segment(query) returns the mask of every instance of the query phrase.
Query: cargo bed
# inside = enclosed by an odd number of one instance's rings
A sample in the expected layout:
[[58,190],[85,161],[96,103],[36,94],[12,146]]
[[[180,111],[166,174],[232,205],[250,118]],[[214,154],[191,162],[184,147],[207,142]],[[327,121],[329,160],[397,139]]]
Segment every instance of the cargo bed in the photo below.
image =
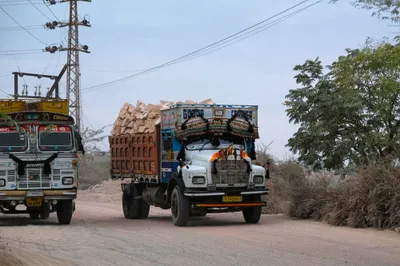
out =
[[112,178],[137,178],[138,181],[155,183],[159,182],[160,168],[160,128],[158,125],[154,133],[148,133],[126,134],[115,136],[109,136],[110,149],[111,153],[111,174]]

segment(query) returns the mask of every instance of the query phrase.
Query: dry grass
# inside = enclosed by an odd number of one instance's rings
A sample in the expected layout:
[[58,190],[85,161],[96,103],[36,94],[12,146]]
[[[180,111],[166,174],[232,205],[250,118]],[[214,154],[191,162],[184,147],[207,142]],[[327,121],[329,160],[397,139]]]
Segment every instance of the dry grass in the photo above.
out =
[[[358,169],[357,174],[347,181],[340,181],[338,177],[330,174],[309,174],[292,159],[278,165],[271,165],[271,179],[267,182],[272,194],[267,196],[267,205],[264,209],[264,213],[282,213],[294,218],[303,219],[312,219],[320,221],[325,221],[333,225],[357,227],[391,228],[400,227],[400,169],[396,169],[384,164],[378,164]],[[110,178],[109,172],[110,168],[109,158],[101,158],[80,166],[79,177],[79,188],[84,189],[102,182]]]
[[328,222],[330,224],[335,225],[357,227],[391,228],[400,227],[400,169],[396,169],[384,164],[373,165],[359,169],[356,175],[349,180],[340,182],[336,176],[324,174],[307,175],[301,167],[292,161],[276,167],[275,171],[271,173],[272,179],[268,182],[272,193],[268,197],[268,203],[264,213],[283,213],[291,217],[301,219],[311,219]]

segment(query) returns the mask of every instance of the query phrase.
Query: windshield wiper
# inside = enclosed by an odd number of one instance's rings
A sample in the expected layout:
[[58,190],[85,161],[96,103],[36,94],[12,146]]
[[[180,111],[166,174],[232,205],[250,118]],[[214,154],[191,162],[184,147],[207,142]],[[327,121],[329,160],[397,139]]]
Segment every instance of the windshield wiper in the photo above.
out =
[[200,149],[198,150],[201,151],[205,146],[206,145],[208,144],[211,143],[211,140],[207,141],[209,142],[204,143]]

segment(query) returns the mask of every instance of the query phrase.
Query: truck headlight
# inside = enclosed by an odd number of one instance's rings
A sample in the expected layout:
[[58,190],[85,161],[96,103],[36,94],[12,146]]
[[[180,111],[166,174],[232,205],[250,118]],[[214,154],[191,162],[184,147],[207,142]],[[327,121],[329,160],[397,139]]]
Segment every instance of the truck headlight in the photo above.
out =
[[263,176],[255,176],[254,175],[253,180],[255,184],[263,184]]
[[62,179],[62,184],[65,185],[72,185],[74,181],[73,177],[65,177],[63,178]]
[[6,183],[6,180],[4,179],[0,179],[0,187],[5,187]]
[[194,176],[192,179],[192,183],[195,184],[205,184],[205,177],[198,176]]

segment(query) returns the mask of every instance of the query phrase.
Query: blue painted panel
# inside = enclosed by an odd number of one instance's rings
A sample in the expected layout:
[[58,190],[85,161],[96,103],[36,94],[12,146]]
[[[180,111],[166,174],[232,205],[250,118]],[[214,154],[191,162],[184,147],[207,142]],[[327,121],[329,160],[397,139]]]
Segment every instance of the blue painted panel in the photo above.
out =
[[178,162],[167,161],[163,161],[161,164],[161,183],[168,183],[171,178],[173,172],[176,172],[177,167],[181,164]]
[[246,143],[246,148],[247,146],[246,153],[249,154],[250,154],[251,150],[253,145],[252,140],[253,139],[249,138]]
[[181,150],[182,146],[182,144],[180,140],[178,140],[175,138],[173,132],[172,135],[172,140],[173,152],[179,152]]
[[182,145],[181,141],[176,139],[174,136],[174,131],[170,129],[164,129],[161,131],[162,135],[162,139],[168,139],[167,134],[170,135],[171,135],[172,143],[172,148],[173,152],[179,152],[181,150],[182,146]]

